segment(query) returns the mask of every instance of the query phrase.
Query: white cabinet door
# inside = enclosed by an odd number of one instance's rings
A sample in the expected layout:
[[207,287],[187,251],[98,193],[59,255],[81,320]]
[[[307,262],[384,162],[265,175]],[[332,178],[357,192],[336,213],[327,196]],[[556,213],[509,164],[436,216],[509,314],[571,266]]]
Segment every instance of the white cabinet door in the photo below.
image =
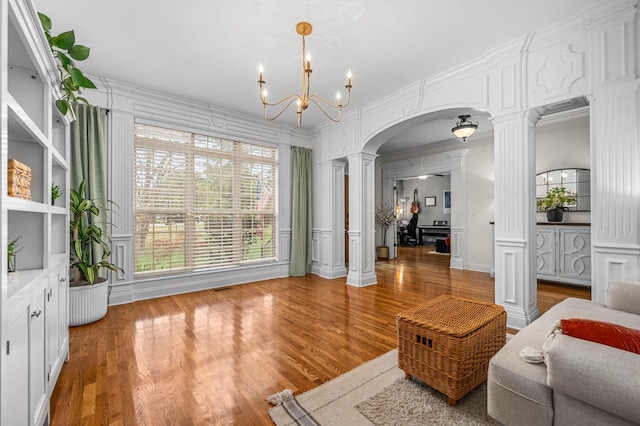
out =
[[49,285],[46,294],[46,299],[47,343],[48,347],[47,368],[47,384],[48,390],[52,388],[51,383],[51,374],[58,361],[60,355],[59,336],[60,327],[59,326],[58,285],[58,269],[50,274]]
[[48,392],[51,394],[61,370],[63,363],[66,359],[68,351],[68,336],[67,303],[68,293],[67,288],[67,276],[68,266],[63,264],[50,273],[50,283],[47,294],[47,323],[48,361],[47,368]]
[[551,277],[555,276],[556,272],[556,230],[553,228],[546,228],[538,227],[536,234],[536,262],[537,274],[544,279],[543,275]]
[[560,229],[559,236],[560,263],[559,268],[559,276],[565,278],[580,280],[591,280],[591,249],[590,232],[578,229]]
[[38,426],[42,425],[48,408],[48,391],[46,371],[46,358],[45,323],[46,312],[45,311],[46,297],[48,286],[48,280],[44,280],[43,282],[38,284],[32,298],[29,317],[29,384],[30,424],[33,426]]
[[31,309],[30,298],[26,297],[16,303],[6,317],[6,324],[2,324],[7,333],[6,338],[3,342],[2,352],[3,374],[1,378],[2,384],[2,409],[0,413],[0,425],[25,425],[29,423],[29,384],[26,379],[29,375],[29,329]]

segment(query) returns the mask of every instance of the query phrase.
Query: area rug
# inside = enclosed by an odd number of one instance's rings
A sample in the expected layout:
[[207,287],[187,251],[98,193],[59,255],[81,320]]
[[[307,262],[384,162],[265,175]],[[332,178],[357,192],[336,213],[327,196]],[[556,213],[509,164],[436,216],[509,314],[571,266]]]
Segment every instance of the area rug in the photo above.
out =
[[309,391],[286,400],[269,410],[269,414],[274,423],[279,426],[294,425],[347,425],[351,426],[368,425],[497,425],[486,413],[486,388],[485,383],[466,396],[454,407],[449,406],[447,397],[415,380],[408,381],[404,379],[404,372],[397,367],[397,350],[393,350]]

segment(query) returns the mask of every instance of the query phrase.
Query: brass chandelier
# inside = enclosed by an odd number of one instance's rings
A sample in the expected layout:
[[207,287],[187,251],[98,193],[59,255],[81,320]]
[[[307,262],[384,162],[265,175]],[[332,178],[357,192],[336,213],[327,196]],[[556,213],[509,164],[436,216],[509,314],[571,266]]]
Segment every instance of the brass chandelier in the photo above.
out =
[[[263,77],[264,70],[262,64],[259,66],[259,91],[260,99],[264,107],[264,118],[268,120],[276,120],[295,100],[297,105],[297,123],[300,127],[302,120],[302,112],[307,109],[312,101],[332,122],[339,122],[342,118],[342,109],[349,105],[350,101],[351,77],[352,79],[351,71],[348,72],[345,87],[347,91],[347,100],[345,104],[342,104],[341,96],[339,90],[337,93],[337,103],[334,104],[315,94],[310,94],[310,77],[312,72],[310,55],[306,52],[305,37],[312,33],[312,27],[310,23],[306,22],[301,22],[296,25],[296,31],[302,38],[302,94],[291,94],[275,102],[268,102],[267,97],[266,83]],[[268,116],[267,108],[281,105],[285,104],[280,111],[272,117]],[[337,109],[337,118],[332,117],[328,111],[322,106]]]

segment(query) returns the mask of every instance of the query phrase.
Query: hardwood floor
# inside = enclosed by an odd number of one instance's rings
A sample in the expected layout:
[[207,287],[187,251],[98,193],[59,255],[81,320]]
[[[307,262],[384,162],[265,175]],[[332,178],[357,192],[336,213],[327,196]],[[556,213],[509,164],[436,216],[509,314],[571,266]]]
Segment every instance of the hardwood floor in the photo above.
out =
[[[494,281],[485,273],[448,269],[448,256],[429,254],[427,247],[401,248],[400,259],[378,262],[376,268],[379,284],[364,288],[345,286],[345,279],[327,280],[314,276],[269,280],[217,290],[204,291],[110,307],[107,316],[94,324],[70,328],[70,361],[64,366],[51,401],[51,425],[196,425],[209,424],[270,425],[266,396],[290,387],[296,393],[307,391],[397,346],[395,317],[397,313],[443,294],[452,294],[490,302],[494,301]],[[591,298],[589,289],[541,282],[538,287],[538,305],[542,313],[566,297]]]

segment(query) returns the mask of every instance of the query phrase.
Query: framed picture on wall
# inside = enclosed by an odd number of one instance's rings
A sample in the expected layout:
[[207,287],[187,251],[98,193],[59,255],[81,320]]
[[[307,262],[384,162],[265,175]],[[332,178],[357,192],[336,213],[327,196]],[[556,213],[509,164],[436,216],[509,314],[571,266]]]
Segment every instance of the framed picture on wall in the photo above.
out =
[[429,197],[425,197],[425,207],[432,206],[436,206],[436,196],[427,196]]
[[444,190],[443,193],[443,200],[444,198],[443,207],[443,213],[446,214],[450,214],[451,212],[451,191],[449,190]]

